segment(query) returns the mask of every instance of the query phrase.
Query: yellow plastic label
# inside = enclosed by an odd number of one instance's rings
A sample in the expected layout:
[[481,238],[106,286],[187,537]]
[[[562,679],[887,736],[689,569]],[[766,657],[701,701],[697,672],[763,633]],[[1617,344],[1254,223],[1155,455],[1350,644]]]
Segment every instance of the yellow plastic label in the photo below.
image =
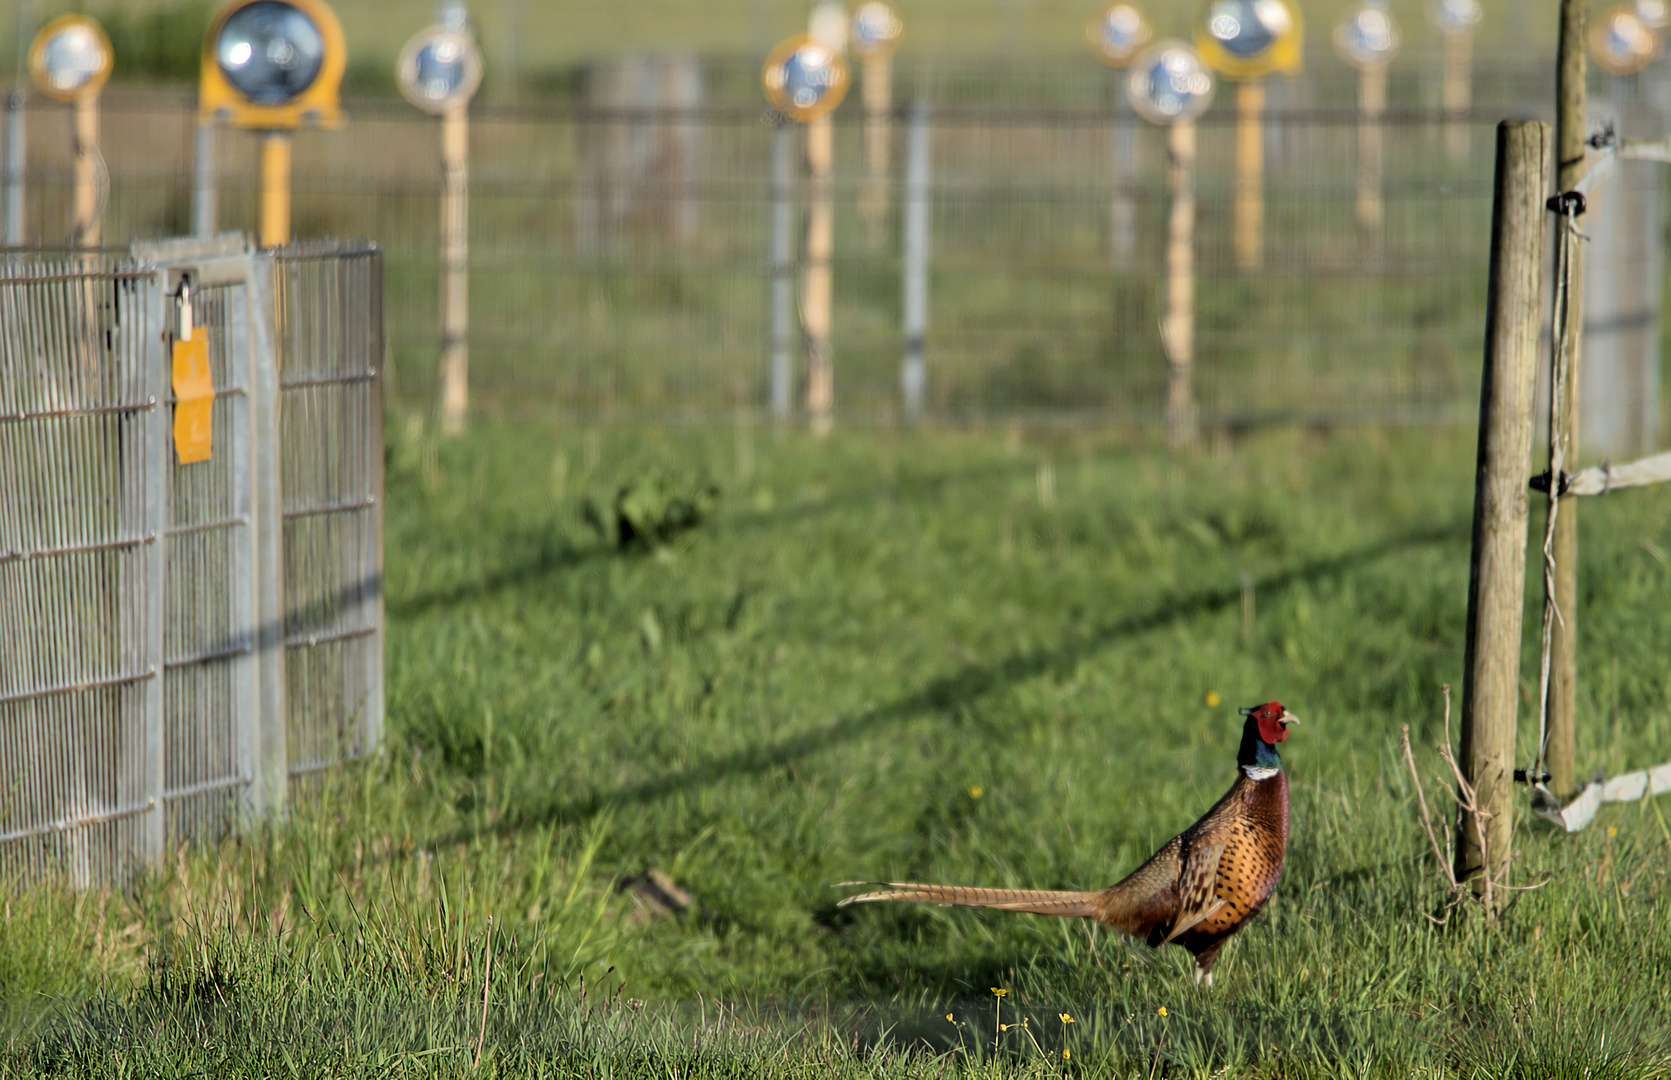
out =
[[172,351],[172,383],[176,399],[173,432],[177,459],[180,465],[208,461],[212,455],[212,407],[215,394],[209,363],[207,335],[200,332],[195,340],[175,340]]

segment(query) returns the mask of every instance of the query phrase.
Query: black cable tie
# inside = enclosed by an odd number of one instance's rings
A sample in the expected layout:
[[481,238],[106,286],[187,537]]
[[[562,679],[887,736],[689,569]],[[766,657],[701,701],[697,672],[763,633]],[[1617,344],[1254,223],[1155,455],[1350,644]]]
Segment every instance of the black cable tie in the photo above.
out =
[[[1546,471],[1531,478],[1528,484],[1532,490],[1547,493],[1549,489],[1550,473]],[[1557,497],[1567,494],[1573,477],[1563,470],[1560,475],[1560,481],[1558,486]]]
[[[1516,768],[1513,773],[1514,782],[1519,783],[1528,783],[1528,770],[1523,768]],[[1547,771],[1543,771],[1540,779],[1535,782],[1547,784],[1552,778],[1552,774]]]
[[1559,193],[1548,198],[1546,202],[1546,209],[1557,214],[1579,216],[1585,213],[1587,206],[1587,201],[1583,192],[1574,190]]

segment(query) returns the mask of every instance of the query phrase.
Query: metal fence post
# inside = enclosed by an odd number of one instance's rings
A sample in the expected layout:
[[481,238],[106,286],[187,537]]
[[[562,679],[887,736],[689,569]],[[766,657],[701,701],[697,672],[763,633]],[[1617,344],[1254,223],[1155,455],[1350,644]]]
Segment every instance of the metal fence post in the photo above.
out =
[[23,245],[26,241],[24,218],[26,149],[25,94],[20,90],[13,90],[6,98],[7,127],[5,147],[4,180],[5,243],[9,245]]
[[207,240],[216,234],[218,213],[218,170],[216,125],[213,120],[200,119],[195,129],[192,204],[192,230],[195,237]]
[[931,168],[929,115],[926,103],[919,101],[912,105],[908,126],[904,234],[905,242],[903,296],[904,332],[906,350],[902,375],[902,386],[905,414],[909,419],[919,416],[923,410],[926,385],[925,336],[928,323],[929,214],[929,189]]
[[165,855],[167,822],[165,795],[167,596],[172,459],[169,429],[170,367],[167,333],[169,299],[160,273],[150,277],[148,332],[143,347],[144,383],[151,406],[146,415],[146,451],[144,461],[145,534],[151,539],[146,548],[143,636],[146,661],[150,674],[144,692],[141,781],[148,808],[138,821],[138,850],[143,863],[155,864]]
[[277,367],[273,259],[265,254],[248,256],[247,287],[248,348],[250,361],[249,405],[252,469],[250,525],[261,572],[257,591],[256,616],[260,706],[257,738],[259,771],[252,775],[251,802],[269,817],[282,816],[286,805],[289,775],[283,557],[280,438],[280,393]]

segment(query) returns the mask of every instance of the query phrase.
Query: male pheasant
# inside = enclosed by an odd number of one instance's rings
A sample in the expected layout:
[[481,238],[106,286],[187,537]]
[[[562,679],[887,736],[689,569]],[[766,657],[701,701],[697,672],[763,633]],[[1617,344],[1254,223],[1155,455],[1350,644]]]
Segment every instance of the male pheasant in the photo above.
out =
[[1057,916],[1091,918],[1105,926],[1146,940],[1151,947],[1173,942],[1194,954],[1196,983],[1212,984],[1212,968],[1223,943],[1264,906],[1276,885],[1285,855],[1289,805],[1287,780],[1275,745],[1287,739],[1287,725],[1298,722],[1279,702],[1239,710],[1246,719],[1237,761],[1239,773],[1229,792],[1192,826],[1171,840],[1126,878],[1104,890],[1088,892],[964,887],[926,884],[847,882],[843,885],[883,884],[886,888],[845,898],[838,906],[883,900],[928,902],[944,906],[973,906]]

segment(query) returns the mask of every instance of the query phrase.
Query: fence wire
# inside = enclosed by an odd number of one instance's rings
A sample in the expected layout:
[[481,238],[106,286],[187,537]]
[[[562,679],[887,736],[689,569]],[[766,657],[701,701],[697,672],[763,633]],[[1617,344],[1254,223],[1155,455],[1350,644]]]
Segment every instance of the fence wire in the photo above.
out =
[[[897,414],[902,354],[901,214],[906,102],[932,101],[926,413],[942,417],[1078,417],[1136,423],[1159,422],[1167,369],[1159,335],[1165,212],[1164,133],[1141,125],[1123,133],[1114,75],[1078,58],[1056,64],[901,64],[881,227],[863,214],[867,185],[859,110],[836,114],[834,347],[837,415],[864,421]],[[757,58],[706,58],[676,81],[683,105],[663,104],[640,70],[637,96],[609,96],[625,76],[585,73],[546,104],[475,108],[471,121],[470,368],[472,406],[491,412],[585,418],[712,418],[764,412],[770,403],[771,133],[756,98]],[[1326,57],[1313,57],[1307,77],[1270,84],[1265,122],[1265,240],[1260,270],[1235,270],[1232,245],[1234,107],[1227,91],[1200,129],[1196,393],[1206,423],[1471,420],[1484,314],[1493,122],[1506,112],[1548,112],[1553,66],[1534,58],[1477,68],[1474,111],[1461,117],[1439,112],[1436,65],[1394,67],[1383,121],[1383,219],[1370,236],[1358,219],[1356,79]],[[401,103],[357,101],[347,132],[301,132],[296,139],[294,221],[297,235],[372,235],[385,250],[391,400],[428,410],[438,393],[438,126]],[[107,96],[105,157],[112,171],[108,237],[176,234],[189,226],[194,115],[186,96]],[[67,222],[68,163],[60,116],[32,104],[29,212],[34,235],[58,236]],[[218,134],[220,225],[246,228],[255,218],[255,142],[245,132]],[[804,184],[796,182],[794,215],[804,215]]]

